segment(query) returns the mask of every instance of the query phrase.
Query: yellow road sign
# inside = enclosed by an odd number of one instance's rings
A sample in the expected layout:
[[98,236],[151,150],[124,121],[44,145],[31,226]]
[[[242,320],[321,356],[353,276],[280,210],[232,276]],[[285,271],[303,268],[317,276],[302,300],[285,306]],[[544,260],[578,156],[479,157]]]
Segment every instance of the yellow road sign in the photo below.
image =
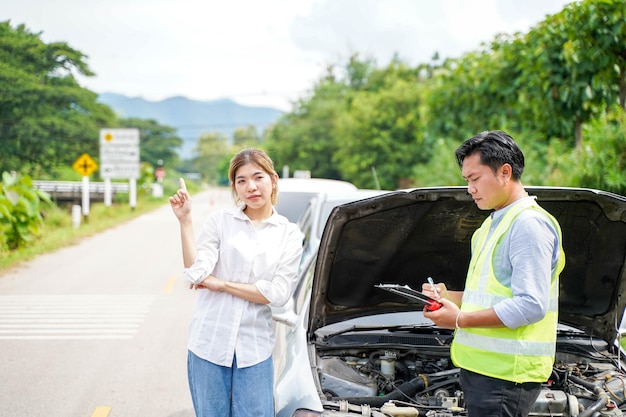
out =
[[83,153],[74,163],[72,166],[74,170],[76,170],[80,175],[84,176],[88,176],[92,174],[98,167],[97,163],[86,153]]

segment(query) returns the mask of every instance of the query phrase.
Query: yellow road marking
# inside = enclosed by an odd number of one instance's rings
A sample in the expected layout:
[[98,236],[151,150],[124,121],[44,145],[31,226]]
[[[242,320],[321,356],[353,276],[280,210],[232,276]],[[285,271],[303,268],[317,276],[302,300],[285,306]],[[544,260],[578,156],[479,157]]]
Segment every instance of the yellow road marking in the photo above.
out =
[[105,407],[99,406],[101,407],[96,407],[94,411],[91,416],[92,417],[107,417],[109,414],[111,410],[111,407]]
[[171,293],[172,289],[174,285],[178,279],[178,277],[171,277],[165,286],[162,290],[162,294],[167,294]]

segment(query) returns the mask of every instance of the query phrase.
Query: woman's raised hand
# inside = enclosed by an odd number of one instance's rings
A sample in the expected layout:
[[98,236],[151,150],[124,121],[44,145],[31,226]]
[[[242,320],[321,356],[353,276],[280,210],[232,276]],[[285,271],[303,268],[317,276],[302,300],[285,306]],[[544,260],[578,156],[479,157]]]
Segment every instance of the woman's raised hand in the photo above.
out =
[[192,205],[191,198],[187,190],[185,182],[183,178],[179,178],[180,187],[175,194],[168,198],[173,211],[176,217],[180,219],[190,214]]

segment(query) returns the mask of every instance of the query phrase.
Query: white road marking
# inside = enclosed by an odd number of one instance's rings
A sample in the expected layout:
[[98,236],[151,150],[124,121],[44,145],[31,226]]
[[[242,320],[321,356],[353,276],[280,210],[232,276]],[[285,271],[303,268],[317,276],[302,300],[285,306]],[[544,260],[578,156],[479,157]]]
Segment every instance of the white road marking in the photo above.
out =
[[156,296],[143,294],[123,294],[121,295],[8,295],[0,296],[0,340],[100,339],[131,339],[137,332]]

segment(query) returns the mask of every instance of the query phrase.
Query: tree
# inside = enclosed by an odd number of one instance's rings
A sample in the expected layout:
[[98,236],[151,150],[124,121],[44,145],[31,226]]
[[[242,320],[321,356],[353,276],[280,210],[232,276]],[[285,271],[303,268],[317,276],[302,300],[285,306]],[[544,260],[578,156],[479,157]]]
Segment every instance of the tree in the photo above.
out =
[[404,64],[393,61],[387,68],[372,73],[369,80],[373,83],[371,90],[369,83],[361,86],[359,90],[350,94],[350,106],[338,121],[338,150],[333,159],[340,169],[342,176],[362,188],[376,188],[379,183],[382,189],[404,188],[413,171],[412,166],[427,160],[430,152],[425,144],[420,109],[422,102],[420,87],[413,72],[406,72]]
[[587,187],[600,189],[626,195],[626,112],[616,104],[614,108],[600,116],[592,119],[585,127],[585,143],[583,147],[574,149],[564,153],[553,153],[552,159],[563,175],[560,179],[562,184],[578,187]]
[[233,146],[238,150],[246,148],[258,146],[261,142],[261,138],[254,125],[251,125],[246,127],[239,127],[234,130],[233,135]]
[[501,127],[510,109],[510,103],[514,98],[510,80],[504,80],[507,62],[503,57],[502,49],[507,40],[497,40],[489,48],[483,51],[470,52],[459,58],[446,60],[441,67],[434,70],[432,78],[428,80],[426,96],[427,108],[426,114],[430,135],[439,138],[464,138],[493,126]]
[[280,174],[281,167],[288,166],[291,171],[298,170],[309,170],[314,177],[337,179],[342,179],[338,168],[333,161],[333,156],[337,151],[341,138],[337,136],[336,126],[337,118],[345,109],[345,93],[347,89],[344,83],[338,81],[333,73],[334,67],[329,67],[325,76],[317,83],[310,98],[303,98],[297,103],[293,112],[285,115],[267,131],[265,145],[267,151],[273,159]]
[[74,77],[75,73],[87,76],[93,75],[85,62],[85,55],[61,42],[47,44],[40,40],[40,35],[29,32],[23,24],[13,29],[8,21],[0,23],[0,122],[0,169],[38,174],[60,164],[71,165],[78,156],[85,152],[95,156],[98,152],[99,127],[114,124],[115,116],[110,107],[97,103],[97,94],[79,86]]
[[[386,68],[379,70],[372,59],[362,59],[355,53],[344,66],[330,66],[316,85],[311,96],[300,100],[292,113],[286,115],[268,131],[266,146],[279,167],[286,165],[292,170],[308,170],[316,177],[349,180],[371,188],[376,186],[372,169],[381,170],[387,187],[411,172],[404,163],[409,154],[401,147],[408,141],[418,140],[415,121],[419,119],[418,100],[416,96],[417,70],[408,67],[396,58]],[[378,127],[368,128],[369,117],[374,117]],[[378,140],[376,144],[363,144],[374,137]],[[393,167],[388,161],[400,161],[401,165]],[[384,131],[389,126],[396,126],[393,132]],[[379,112],[378,106],[386,107]],[[395,103],[395,97],[401,98]]]
[[214,132],[201,135],[195,148],[194,152],[197,156],[192,160],[192,164],[195,170],[200,173],[205,180],[213,184],[222,184],[227,173],[222,171],[223,163],[223,159],[232,157],[232,146],[228,144],[228,137],[222,133],[218,132]]
[[523,115],[528,124],[532,124],[552,136],[564,139],[573,138],[576,147],[581,148],[583,144],[582,132],[584,123],[601,114],[619,99],[622,105],[626,96],[625,72],[626,68],[626,52],[623,46],[626,39],[626,4],[621,0],[588,0],[569,4],[560,12],[545,19],[529,31],[523,40],[523,53],[509,58],[517,60],[521,75],[517,81],[523,95],[525,108]]
[[[560,175],[563,166],[554,161],[552,154],[569,154],[570,150],[584,148],[582,134],[589,131],[586,125],[613,110],[613,104],[618,103],[623,109],[626,101],[626,5],[623,0],[586,0],[569,4],[559,13],[547,17],[527,33],[501,34],[478,50],[439,64],[438,56],[431,64],[406,67],[396,57],[389,67],[379,71],[371,60],[361,60],[355,54],[344,68],[330,67],[327,73],[316,85],[311,95],[300,100],[292,112],[285,115],[268,133],[268,145],[276,160],[295,169],[309,169],[316,175],[349,180],[362,187],[371,187],[374,183],[371,167],[375,167],[387,189],[404,184],[407,174],[417,184],[424,185],[424,173],[437,167],[431,161],[448,161],[444,154],[464,139],[483,130],[503,129],[524,141],[524,148],[529,153],[533,171],[541,174],[530,178],[535,185],[549,182]],[[586,184],[596,175],[602,176],[613,190],[619,182],[605,172],[594,170],[585,177]],[[599,151],[598,136],[594,136],[594,155],[603,155],[599,160],[621,160]],[[587,154],[587,161],[598,161]]]
[[622,0],[587,0],[577,4],[566,7],[562,13],[566,15],[567,24],[560,28],[567,33],[569,41],[565,45],[565,57],[572,70],[582,74],[588,74],[589,83],[585,87],[589,99],[597,98],[603,105],[600,112],[617,101],[622,108],[626,110],[626,49],[624,45],[626,38],[626,3]]

